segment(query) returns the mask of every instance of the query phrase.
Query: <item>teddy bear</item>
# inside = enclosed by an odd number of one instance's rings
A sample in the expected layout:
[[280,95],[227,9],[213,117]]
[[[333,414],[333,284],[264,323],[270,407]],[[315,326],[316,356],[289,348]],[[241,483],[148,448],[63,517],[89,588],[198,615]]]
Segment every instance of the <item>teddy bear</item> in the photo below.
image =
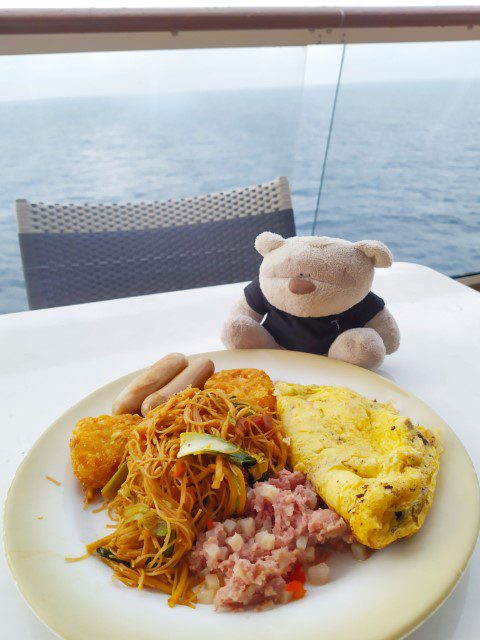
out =
[[244,290],[244,295],[236,304],[223,327],[221,337],[225,346],[230,349],[269,348],[294,350],[324,355],[370,369],[380,368],[386,354],[394,353],[399,347],[400,337],[398,325],[382,299],[371,291],[375,268],[386,268],[392,265],[392,254],[383,243],[373,240],[365,240],[353,243],[342,239],[320,236],[297,236],[286,239],[275,233],[263,232],[255,239],[255,248],[263,258],[258,275]]

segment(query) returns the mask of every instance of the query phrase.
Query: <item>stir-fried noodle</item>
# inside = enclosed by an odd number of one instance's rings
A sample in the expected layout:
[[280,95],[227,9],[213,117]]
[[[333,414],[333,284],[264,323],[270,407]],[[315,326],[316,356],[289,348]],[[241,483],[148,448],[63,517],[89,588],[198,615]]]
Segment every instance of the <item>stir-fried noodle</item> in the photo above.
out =
[[279,424],[273,415],[261,408],[230,396],[220,389],[201,390],[189,388],[155,409],[135,428],[126,448],[124,462],[128,467],[128,477],[108,505],[108,512],[114,523],[114,530],[108,535],[88,545],[89,554],[97,551],[115,572],[115,576],[126,585],[139,588],[148,587],[170,594],[169,605],[173,606],[178,603],[190,605],[195,601],[194,588],[202,578],[189,575],[187,556],[199,533],[205,531],[213,520],[222,520],[244,511],[248,486],[248,472],[225,455],[203,453],[177,459],[181,434],[185,432],[202,432],[221,437],[249,453],[267,473],[276,473],[286,465],[287,449]]

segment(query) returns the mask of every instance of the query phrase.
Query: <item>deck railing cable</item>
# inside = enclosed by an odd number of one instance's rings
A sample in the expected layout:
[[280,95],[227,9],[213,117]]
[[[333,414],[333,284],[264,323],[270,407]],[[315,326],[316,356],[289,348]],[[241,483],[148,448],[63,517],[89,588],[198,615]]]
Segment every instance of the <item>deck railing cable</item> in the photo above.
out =
[[323,158],[322,169],[320,179],[312,228],[312,235],[315,235],[315,232],[320,205],[326,171],[327,163],[329,152],[334,123],[337,104],[341,82],[347,44],[343,44],[342,52],[334,97],[328,131],[325,150]]

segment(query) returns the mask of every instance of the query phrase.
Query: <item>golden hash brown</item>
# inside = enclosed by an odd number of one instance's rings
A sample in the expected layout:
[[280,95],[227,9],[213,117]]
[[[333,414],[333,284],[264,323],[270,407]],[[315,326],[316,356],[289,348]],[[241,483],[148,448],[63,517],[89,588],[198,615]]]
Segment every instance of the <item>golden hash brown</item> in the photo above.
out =
[[275,411],[276,403],[273,383],[269,376],[262,370],[251,368],[245,368],[243,369],[233,369],[220,371],[211,376],[206,382],[204,386],[205,389],[220,389],[230,395],[236,396],[237,398],[251,402],[271,411]]
[[135,426],[142,420],[141,416],[126,414],[113,416],[103,415],[81,419],[74,428],[70,442],[70,450],[73,470],[76,476],[87,491],[87,498],[94,489],[102,488],[116,471],[122,459],[126,444]]

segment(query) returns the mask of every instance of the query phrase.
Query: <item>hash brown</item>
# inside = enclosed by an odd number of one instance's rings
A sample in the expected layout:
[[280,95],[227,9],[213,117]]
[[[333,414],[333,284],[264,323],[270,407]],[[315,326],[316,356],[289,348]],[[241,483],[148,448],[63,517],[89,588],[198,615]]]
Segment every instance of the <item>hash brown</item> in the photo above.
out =
[[205,389],[220,389],[230,395],[235,396],[239,399],[245,400],[258,405],[267,410],[274,412],[276,407],[276,402],[274,394],[274,386],[272,381],[265,371],[253,368],[237,369],[221,370],[210,377],[206,382],[204,386]]
[[78,421],[72,433],[70,444],[70,451],[73,470],[76,476],[86,491],[87,499],[92,497],[93,491],[103,487],[115,472],[120,464],[125,450],[126,445],[135,426],[142,420],[142,416],[126,414],[112,416],[106,415],[84,418]]

